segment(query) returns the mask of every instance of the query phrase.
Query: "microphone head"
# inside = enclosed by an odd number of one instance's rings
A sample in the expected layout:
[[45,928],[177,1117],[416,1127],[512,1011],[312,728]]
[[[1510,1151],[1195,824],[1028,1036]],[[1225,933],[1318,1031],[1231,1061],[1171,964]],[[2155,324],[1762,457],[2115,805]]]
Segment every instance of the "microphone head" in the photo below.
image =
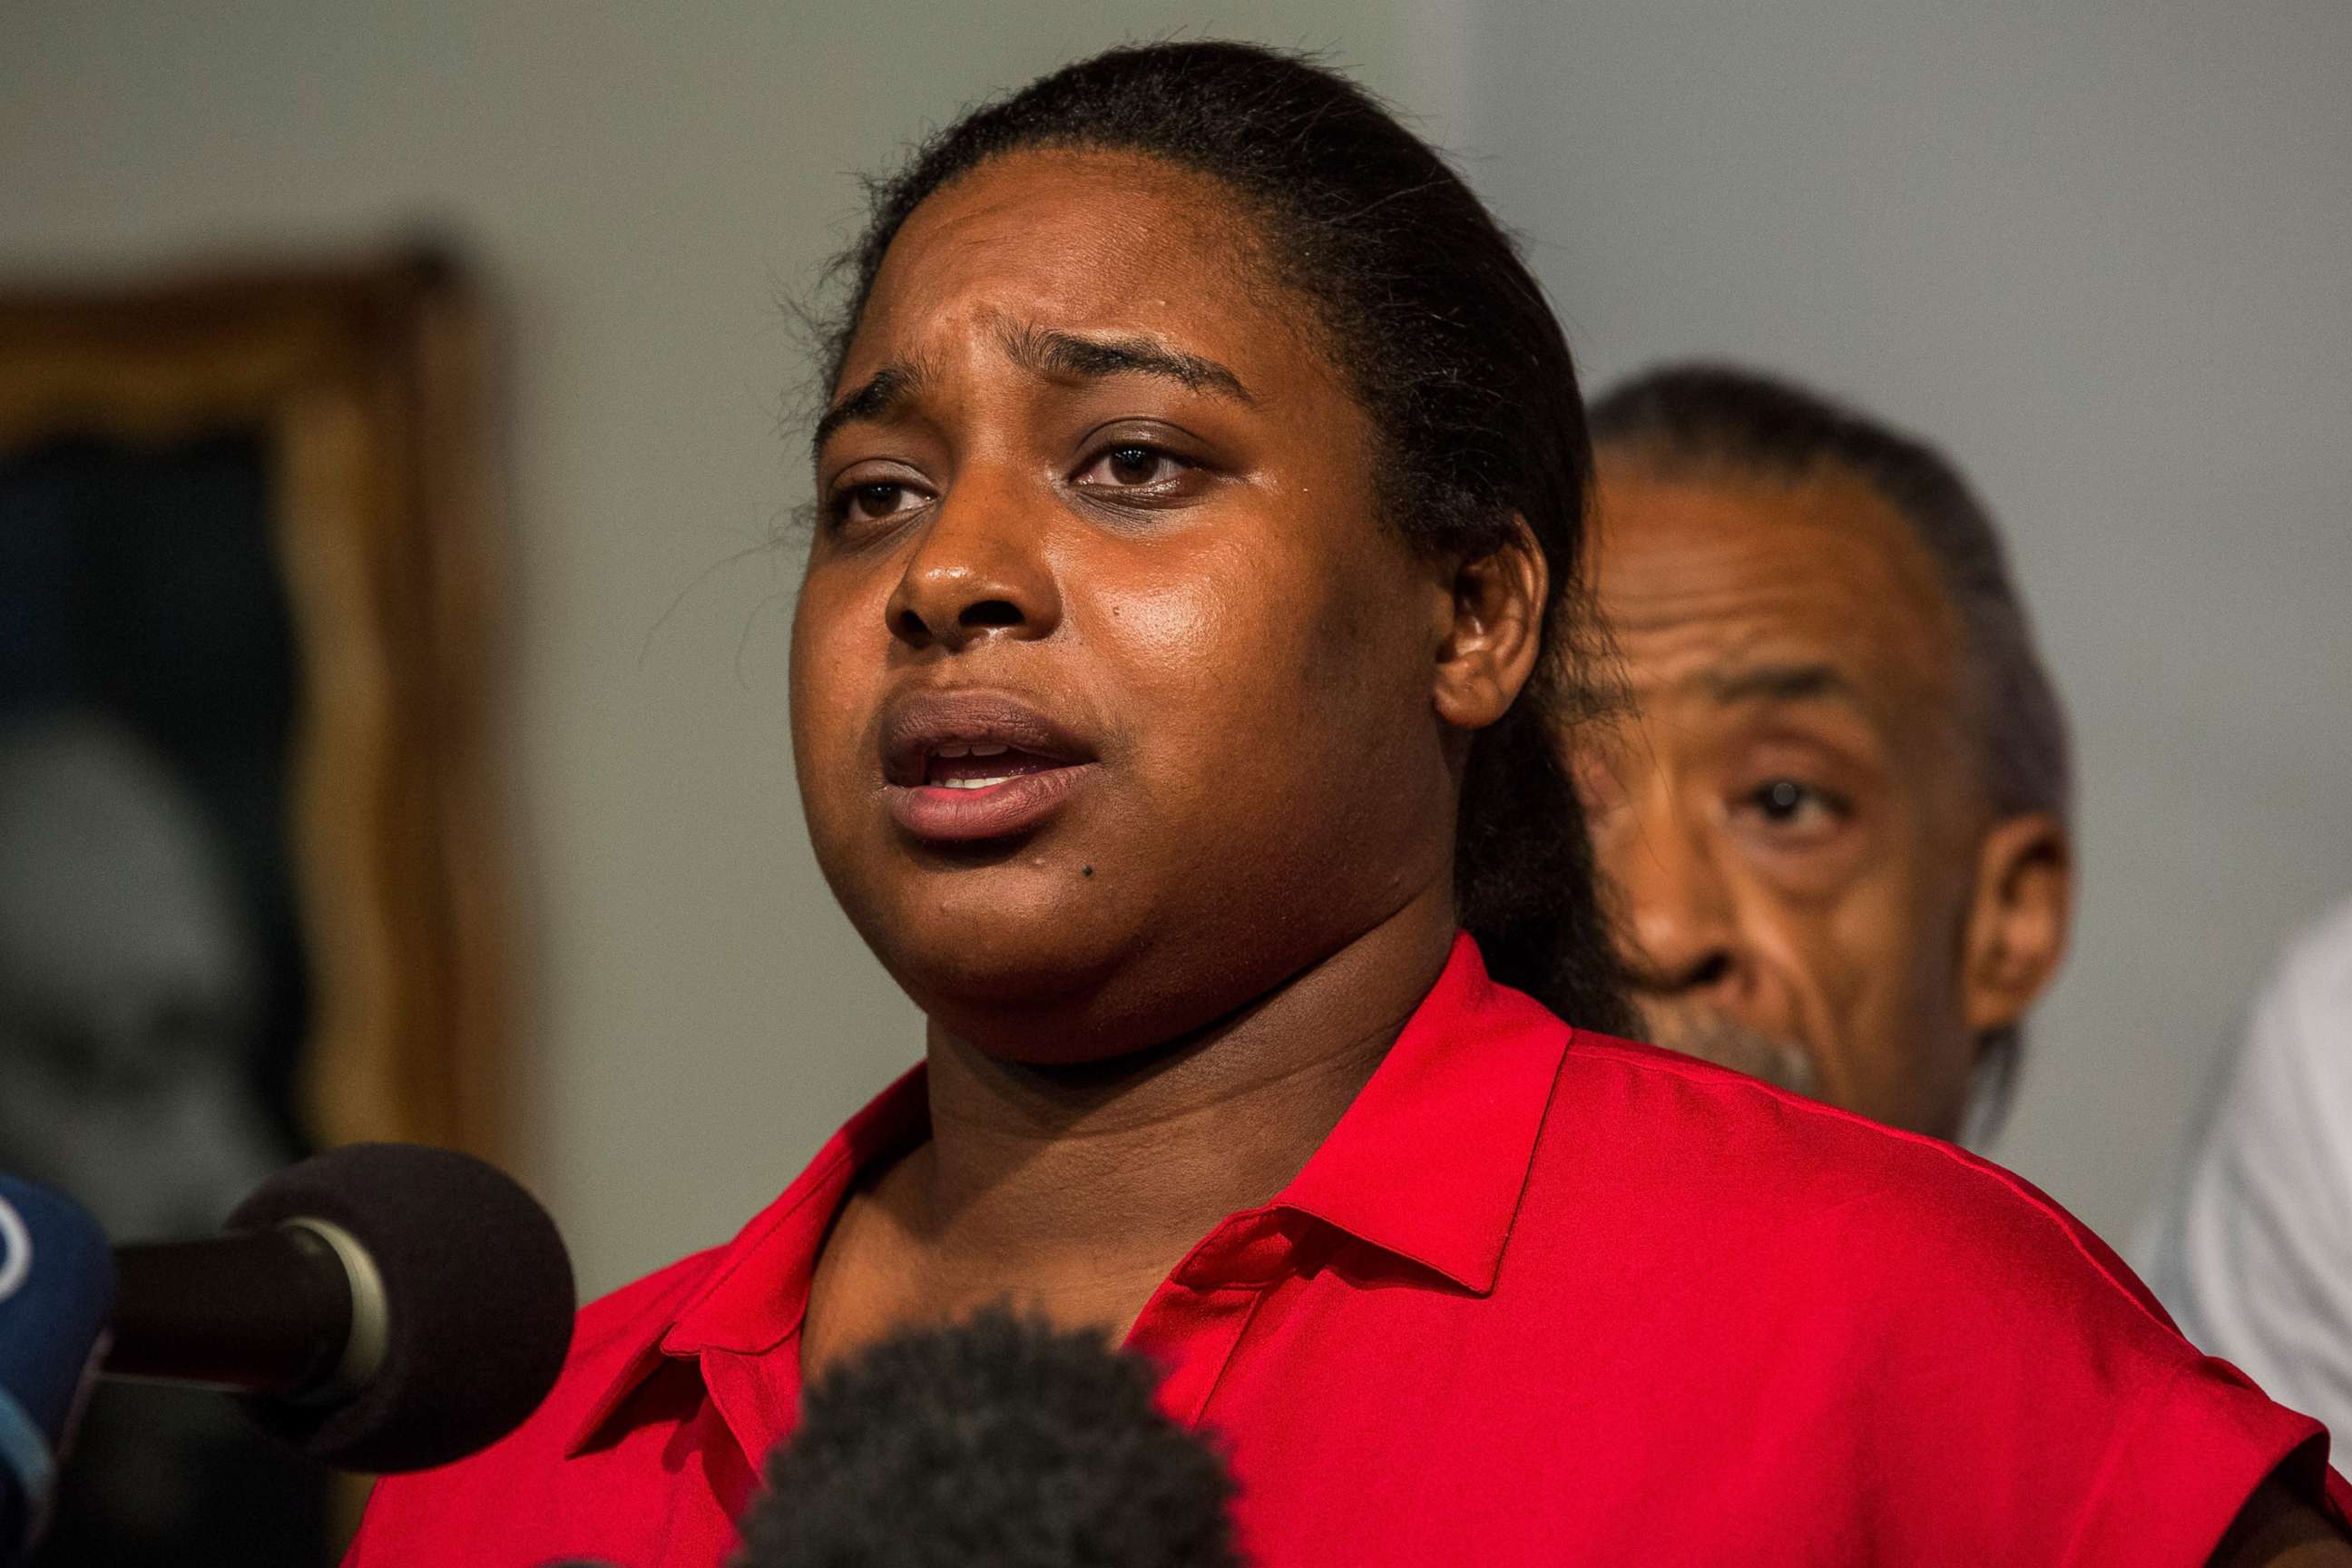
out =
[[65,1443],[113,1305],[115,1279],[111,1248],[95,1219],[66,1195],[16,1178],[0,1174],[0,1562],[10,1562],[40,1531],[52,1491],[58,1454]]
[[1228,1510],[1234,1488],[1221,1456],[1155,1407],[1155,1373],[1139,1356],[1111,1350],[1097,1333],[1064,1331],[993,1310],[957,1327],[905,1334],[875,1344],[814,1384],[804,1394],[800,1428],[768,1461],[768,1490],[746,1513],[739,1568],[1064,1568],[1116,1563],[1125,1568],[1235,1568],[1238,1559]]
[[[468,1155],[415,1145],[367,1142],[343,1147],[288,1168],[257,1189],[229,1217],[229,1229],[256,1231],[299,1220],[326,1221],[360,1243],[381,1279],[385,1347],[378,1369],[352,1396],[324,1403],[249,1397],[242,1403],[260,1426],[335,1468],[383,1473],[430,1468],[462,1458],[504,1436],[535,1410],[553,1385],[568,1352],[576,1302],[571,1264],[558,1231],[544,1209],[509,1176]],[[367,1304],[354,1301],[355,1325]]]

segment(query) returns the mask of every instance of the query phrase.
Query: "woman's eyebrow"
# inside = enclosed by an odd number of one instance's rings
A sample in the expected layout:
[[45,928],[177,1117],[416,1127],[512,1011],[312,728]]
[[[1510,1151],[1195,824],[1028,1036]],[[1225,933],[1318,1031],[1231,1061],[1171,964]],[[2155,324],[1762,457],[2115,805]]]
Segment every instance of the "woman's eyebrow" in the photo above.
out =
[[[1042,376],[1094,380],[1118,374],[1142,374],[1171,380],[1191,390],[1223,396],[1250,406],[1255,400],[1232,369],[1212,359],[1165,348],[1147,338],[1131,336],[1088,336],[1034,327],[1007,325],[1002,334],[1005,351],[1020,366]],[[864,382],[837,399],[816,422],[812,434],[812,452],[820,452],[835,432],[848,423],[883,418],[929,379],[921,364],[896,361],[878,369]]]
[[833,403],[814,425],[811,441],[813,454],[820,453],[833,434],[848,422],[880,419],[915,390],[926,377],[919,365],[897,361],[879,369],[865,382]]
[[1005,349],[1014,362],[1040,375],[1061,378],[1097,379],[1118,374],[1143,374],[1174,381],[1190,390],[1222,395],[1248,405],[1255,401],[1232,369],[1212,359],[1171,350],[1143,337],[1081,335],[1028,325],[1007,325],[1003,331]]

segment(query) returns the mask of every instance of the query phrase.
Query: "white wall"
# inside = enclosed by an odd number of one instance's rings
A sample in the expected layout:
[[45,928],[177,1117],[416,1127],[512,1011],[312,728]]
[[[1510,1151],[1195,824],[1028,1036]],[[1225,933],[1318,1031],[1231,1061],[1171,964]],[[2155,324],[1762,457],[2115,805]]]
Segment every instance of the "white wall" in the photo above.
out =
[[1509,221],[1527,232],[1588,365],[1603,377],[1671,353],[1733,353],[1846,390],[1948,443],[2004,517],[2081,734],[2087,878],[2077,959],[2044,1018],[2021,1116],[2001,1152],[2105,1229],[2129,1219],[2265,951],[2286,923],[2352,885],[2345,789],[2352,772],[2352,444],[2342,437],[2352,370],[2352,11],[2336,5],[1987,6],[1803,0],[1775,5],[1307,0],[1246,4],[509,5],[166,6],[46,0],[12,8],[0,50],[0,276],[367,241],[431,220],[470,241],[510,307],[516,536],[510,749],[538,930],[527,1064],[529,1169],[566,1224],[592,1289],[726,1235],[800,1166],[819,1137],[916,1052],[916,1022],[836,914],[804,848],[785,743],[784,632],[795,551],[763,547],[807,482],[778,414],[805,367],[776,300],[847,235],[861,171],[961,102],[1117,38],[1184,26],[1323,46],[1428,115]]
[[870,170],[961,105],[1110,43],[1182,28],[1334,50],[1376,85],[1396,85],[1396,16],[1387,0],[1160,5],[1142,0],[1016,4],[609,4],[162,6],[115,0],[12,5],[0,41],[0,278],[369,243],[425,221],[460,236],[486,266],[509,308],[515,532],[510,746],[536,928],[525,1080],[526,1167],[563,1223],[590,1290],[726,1237],[790,1178],[838,1121],[920,1051],[917,1021],[837,913],[805,847],[786,745],[786,625],[798,546],[767,544],[808,489],[803,453],[778,419],[808,370],[778,299],[803,289],[859,216],[854,172]]
[[2113,1237],[2128,1228],[2268,952],[2290,926],[2352,888],[2352,8],[2326,0],[2040,5],[1476,0],[1462,71],[1468,167],[1504,217],[1526,234],[1594,385],[1664,356],[1720,353],[1781,369],[1854,396],[1948,447],[2001,518],[2077,731],[2084,891],[2073,964],[2042,1016],[2017,1119],[1997,1152]]

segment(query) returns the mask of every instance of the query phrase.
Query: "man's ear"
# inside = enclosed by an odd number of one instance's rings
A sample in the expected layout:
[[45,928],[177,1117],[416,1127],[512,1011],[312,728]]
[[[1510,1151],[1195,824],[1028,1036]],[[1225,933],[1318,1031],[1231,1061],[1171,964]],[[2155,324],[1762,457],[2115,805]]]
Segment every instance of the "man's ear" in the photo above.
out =
[[1442,626],[1434,668],[1433,697],[1439,717],[1463,730],[1483,729],[1502,718],[1528,679],[1542,651],[1542,617],[1549,584],[1549,565],[1525,520],[1514,515],[1512,535],[1500,548],[1480,558],[1461,563],[1454,572],[1450,618]]
[[1995,821],[1979,844],[1975,891],[1966,930],[1961,980],[1963,1015],[1969,1033],[1978,1036],[2018,1024],[2054,975],[2064,956],[2071,920],[2073,869],[2071,845],[2063,821],[2050,813],[2028,813]]

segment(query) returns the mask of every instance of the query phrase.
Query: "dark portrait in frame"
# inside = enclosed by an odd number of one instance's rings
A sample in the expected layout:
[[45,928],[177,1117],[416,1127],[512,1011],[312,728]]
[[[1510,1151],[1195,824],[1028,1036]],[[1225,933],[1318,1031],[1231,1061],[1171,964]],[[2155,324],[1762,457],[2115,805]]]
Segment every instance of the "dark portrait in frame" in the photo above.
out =
[[[374,1138],[423,1142],[498,1156],[507,935],[485,752],[488,530],[481,307],[465,271],[436,251],[352,263],[99,289],[0,289],[0,1167],[72,1192],[121,1240],[203,1233],[271,1168],[320,1148]],[[226,1403],[206,1394],[107,1384],[90,1401],[42,1563],[307,1563],[331,1560],[341,1507],[325,1477],[244,1429]]]

